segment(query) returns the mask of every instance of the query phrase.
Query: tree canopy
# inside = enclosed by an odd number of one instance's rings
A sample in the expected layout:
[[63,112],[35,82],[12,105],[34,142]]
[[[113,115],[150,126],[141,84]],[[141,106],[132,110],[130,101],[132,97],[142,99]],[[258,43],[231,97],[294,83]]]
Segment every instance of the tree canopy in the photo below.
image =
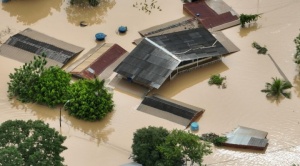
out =
[[201,141],[198,136],[191,133],[180,130],[173,130],[170,132],[165,129],[161,127],[153,127],[151,126],[147,128],[138,129],[134,134],[133,142],[132,146],[133,154],[133,160],[143,165],[148,166],[181,166],[188,161],[190,161],[192,166],[195,163],[201,165],[203,161],[203,156],[212,153],[210,144],[206,142]]
[[30,120],[29,121],[17,120],[8,120],[0,125],[0,165],[16,165],[20,166],[25,165],[63,165],[64,158],[59,155],[68,148],[62,145],[66,138],[50,127],[42,121],[38,120],[34,121]]
[[108,91],[104,86],[104,80],[101,81],[97,79],[91,80],[82,79],[78,81],[77,81],[70,86],[68,94],[69,102],[66,106],[65,109],[69,111],[70,115],[72,115],[80,119],[91,121],[95,121],[104,118],[107,114],[113,110],[114,104],[112,98],[112,94],[108,92]]
[[260,14],[241,14],[240,17],[241,27],[245,27],[245,24],[248,23],[252,22],[253,21],[257,21],[257,20],[260,16]]
[[52,67],[46,68],[45,66],[47,62],[44,56],[36,56],[33,61],[26,63],[20,68],[15,70],[15,72],[10,74],[10,80],[8,90],[8,94],[9,98],[14,98],[14,97],[23,102],[34,102],[52,107],[66,103],[69,100],[68,104],[66,106],[66,110],[68,110],[71,115],[84,120],[95,121],[104,118],[107,114],[113,110],[114,104],[112,98],[112,94],[108,92],[104,85],[104,80],[101,81],[96,78],[93,80],[82,79],[71,84],[71,75],[58,67]]

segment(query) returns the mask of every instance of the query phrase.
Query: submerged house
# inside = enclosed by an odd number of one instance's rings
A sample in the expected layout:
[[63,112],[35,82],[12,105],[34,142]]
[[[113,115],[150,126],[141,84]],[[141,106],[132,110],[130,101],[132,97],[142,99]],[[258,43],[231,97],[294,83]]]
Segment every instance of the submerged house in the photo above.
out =
[[0,54],[3,56],[25,63],[33,60],[33,57],[37,55],[41,55],[44,53],[48,62],[46,66],[57,66],[62,67],[81,52],[82,52],[84,48],[73,45],[44,34],[29,28],[28,28],[12,36],[4,43],[0,47]]
[[127,53],[127,51],[126,50],[117,44],[107,43],[105,43],[98,45],[93,49],[92,49],[81,58],[75,62],[74,61],[74,65],[68,67],[73,69],[68,69],[73,76],[80,78],[90,79],[94,79],[94,76],[100,77],[103,79],[109,78],[108,77],[113,73],[113,69],[118,65],[114,65],[121,63],[118,61],[123,60]]
[[[146,87],[158,89],[167,79],[172,79],[180,73],[213,63],[220,61],[222,56],[231,52],[231,50],[226,49],[208,30],[202,27],[203,28],[199,28],[176,32],[162,35],[144,38],[137,46],[114,70],[117,73],[130,81],[146,86]],[[223,38],[223,43],[226,43],[227,40]]]
[[200,0],[198,1],[189,3],[185,3],[183,6],[184,11],[191,15],[192,16],[198,19],[199,23],[203,25],[203,26],[211,31],[215,31],[224,29],[240,24],[239,18],[236,12],[222,0]]

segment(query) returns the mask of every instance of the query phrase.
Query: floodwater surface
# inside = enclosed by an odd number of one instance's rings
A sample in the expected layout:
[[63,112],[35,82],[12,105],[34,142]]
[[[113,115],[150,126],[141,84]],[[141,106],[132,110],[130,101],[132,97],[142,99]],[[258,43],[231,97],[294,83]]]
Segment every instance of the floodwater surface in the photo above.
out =
[[[199,119],[200,129],[196,134],[211,132],[224,135],[240,125],[266,131],[268,132],[269,145],[266,151],[262,152],[227,148],[214,148],[213,154],[205,157],[204,164],[211,165],[275,165],[285,165],[300,164],[300,94],[299,71],[293,61],[293,55],[295,51],[293,40],[299,33],[300,23],[300,1],[296,0],[259,0],[255,1],[243,0],[226,0],[224,1],[238,13],[253,14],[262,14],[258,21],[245,28],[237,26],[222,31],[241,51],[223,57],[222,62],[179,75],[172,81],[168,81],[159,89],[151,92],[205,109],[203,116]],[[185,16],[181,0],[158,0],[154,9],[142,10],[145,0],[103,0],[98,7],[92,8],[88,7],[70,6],[69,1],[53,0],[49,1],[45,0],[13,0],[8,3],[0,5],[0,42],[4,42],[12,35],[27,28],[31,28],[56,38],[86,48],[78,58],[96,45],[95,33],[102,32],[107,34],[106,43],[117,43],[130,52],[135,46],[131,43],[140,37],[137,31]],[[148,126],[162,126],[168,129],[184,129],[185,127],[169,121],[152,116],[136,110],[142,99],[141,96],[132,94],[144,94],[142,88],[130,85],[131,94],[127,90],[129,86],[121,84],[110,84],[114,94],[115,108],[104,120],[97,122],[86,122],[70,117],[63,109],[62,122],[62,128],[59,127],[59,107],[51,109],[44,106],[33,104],[24,104],[14,100],[8,100],[6,90],[9,79],[8,75],[23,64],[0,55],[0,122],[12,119],[40,119],[48,123],[67,138],[64,144],[69,148],[62,153],[66,165],[77,166],[85,165],[94,166],[98,165],[117,166],[131,162],[130,156],[133,133],[137,129]],[[260,90],[264,88],[266,82],[271,82],[272,77],[282,78],[274,64],[267,55],[260,55],[250,46],[254,41],[268,48],[269,53],[294,87],[291,90],[293,98],[276,101],[268,100]],[[223,89],[216,86],[209,86],[207,82],[211,74],[220,74],[227,77],[227,88]],[[116,30],[121,25],[128,27],[128,32],[124,35],[118,34]],[[85,28],[79,26],[80,21],[84,21],[88,24]]]

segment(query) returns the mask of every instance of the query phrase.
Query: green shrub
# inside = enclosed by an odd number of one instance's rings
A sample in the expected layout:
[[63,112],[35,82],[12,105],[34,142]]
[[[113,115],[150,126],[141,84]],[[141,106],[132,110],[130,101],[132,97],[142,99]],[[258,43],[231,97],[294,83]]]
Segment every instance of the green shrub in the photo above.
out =
[[44,67],[47,63],[45,56],[35,56],[33,61],[28,62],[30,63],[25,63],[23,66],[18,69],[15,68],[15,72],[9,74],[10,81],[8,83],[8,97],[11,99],[15,97],[20,101],[23,102],[33,102],[35,101],[35,97],[37,93],[34,88],[39,80],[40,76],[43,72],[44,71]]
[[67,98],[67,89],[69,88],[71,79],[71,75],[65,72],[65,71],[58,67],[52,67],[45,69],[43,73],[41,74],[39,79],[34,87],[34,91],[36,92],[35,99],[36,102],[41,104],[45,104],[49,106],[49,107],[53,107],[59,104],[63,104],[64,102]]
[[212,143],[216,146],[220,146],[227,141],[227,137],[223,136],[220,136],[214,133],[208,133],[206,134],[201,134],[203,135],[199,138],[202,140]]
[[69,89],[68,87],[68,99],[70,99],[68,104],[66,105],[65,109],[68,110],[69,114],[74,116],[80,119],[91,121],[95,121],[104,118],[107,114],[113,110],[114,104],[112,98],[112,94],[107,91],[104,86],[104,80],[100,81],[98,79],[92,80],[81,79],[72,84],[71,85]]
[[213,85],[214,84],[219,86],[222,85],[223,81],[227,78],[225,77],[221,77],[220,74],[216,74],[218,75],[212,75],[209,80],[208,83],[209,85]]
[[248,23],[252,22],[253,21],[257,21],[257,19],[261,16],[258,14],[241,14],[240,17],[241,27],[245,27],[245,24]]
[[300,34],[298,34],[298,35],[294,40],[294,42],[296,46],[296,52],[294,56],[295,60],[296,65],[297,64],[300,64]]

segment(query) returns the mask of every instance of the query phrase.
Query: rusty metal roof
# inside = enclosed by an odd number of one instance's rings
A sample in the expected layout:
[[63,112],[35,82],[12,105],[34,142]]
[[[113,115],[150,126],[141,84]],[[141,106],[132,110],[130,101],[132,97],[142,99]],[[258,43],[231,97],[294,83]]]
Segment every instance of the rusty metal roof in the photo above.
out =
[[194,17],[197,17],[198,19],[204,27],[213,31],[224,29],[232,26],[237,25],[240,23],[237,14],[225,3],[221,0],[212,1],[210,0],[206,1],[202,0],[200,1],[189,3],[185,3],[183,6],[184,10],[188,13]]
[[74,63],[78,65],[70,72],[74,76],[82,78],[93,79],[94,77],[94,73],[97,77],[98,76],[107,68],[119,58],[127,53],[127,51],[117,44],[104,43],[103,45],[99,45],[97,49],[95,49],[93,53],[89,52],[88,55],[82,56],[84,57],[80,59]]
[[[48,61],[52,60],[54,61],[53,65],[62,66],[67,63],[73,58],[79,54],[83,49],[83,48],[64,42],[49,36],[28,28],[23,31],[10,37],[0,48],[1,54],[2,55],[7,57],[13,59],[23,62],[29,62],[32,58],[29,53],[36,55],[40,55],[43,53],[45,53]],[[19,54],[12,56],[12,52]]]

